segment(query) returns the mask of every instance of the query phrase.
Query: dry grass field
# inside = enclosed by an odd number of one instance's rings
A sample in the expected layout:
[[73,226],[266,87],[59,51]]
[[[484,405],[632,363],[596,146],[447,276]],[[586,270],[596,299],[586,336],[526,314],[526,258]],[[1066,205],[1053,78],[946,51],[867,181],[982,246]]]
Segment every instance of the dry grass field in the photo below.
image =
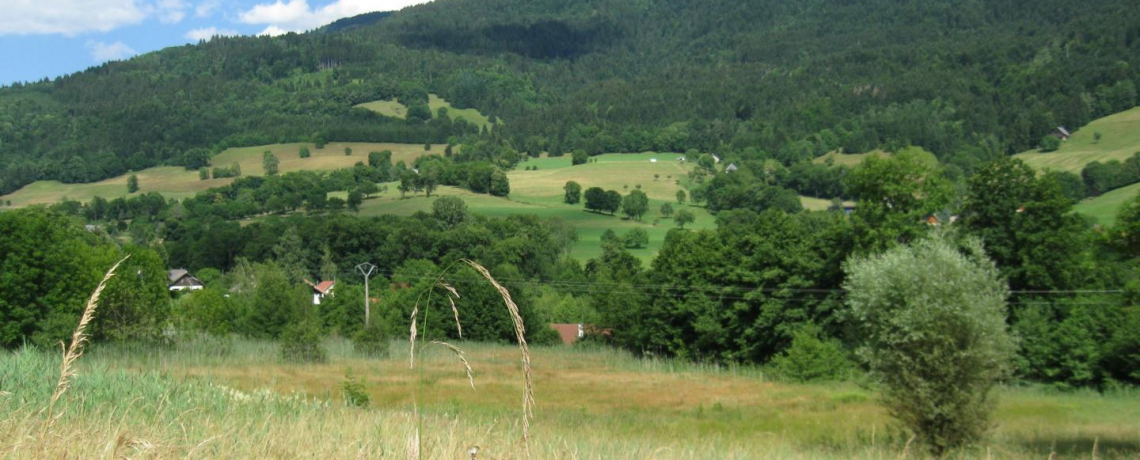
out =
[[[229,149],[215,156],[212,161],[212,166],[229,166],[235,162],[239,164],[244,176],[263,176],[262,158],[265,151],[271,151],[279,158],[279,173],[303,170],[326,171],[352,167],[356,162],[367,162],[368,152],[387,150],[393,151],[392,162],[404,161],[409,164],[417,157],[425,154],[422,144],[364,143],[341,143],[333,142],[320,149],[311,144],[295,143]],[[97,196],[109,199],[127,196],[127,174],[95,183],[75,184],[64,184],[57,181],[41,181],[33,183],[9,195],[0,196],[1,200],[12,200],[12,207],[23,207],[40,204],[51,204],[66,198],[85,202]],[[218,179],[200,180],[197,171],[188,171],[180,167],[155,167],[134,173],[139,177],[140,193],[157,192],[168,198],[183,199],[210,188],[229,184],[233,179]],[[302,146],[310,147],[311,158],[301,159],[299,153]],[[445,145],[434,145],[432,152],[442,152]],[[346,156],[343,151],[347,147],[353,150],[352,156]]]
[[[524,459],[518,424],[522,389],[518,349],[508,345],[462,344],[474,370],[476,390],[470,388],[462,366],[443,348],[427,348],[414,371],[408,369],[406,341],[393,341],[388,359],[358,357],[345,340],[326,341],[331,358],[327,364],[301,365],[280,363],[274,343],[238,340],[188,340],[169,347],[103,346],[82,357],[75,386],[61,401],[62,416],[49,434],[43,458],[371,458],[409,459],[409,442],[416,434],[415,406],[423,417],[421,459],[464,459],[470,446],[480,446],[480,459]],[[530,448],[535,459],[878,459],[923,458],[920,451],[906,447],[907,438],[878,405],[874,387],[855,383],[793,384],[769,380],[759,369],[709,366],[659,359],[640,359],[619,351],[558,346],[532,348],[537,407]],[[1000,408],[992,435],[980,445],[950,457],[965,459],[1122,459],[1140,456],[1140,395],[1133,393],[1063,393],[1040,389],[1006,388],[999,391]],[[56,354],[21,351],[0,353],[0,456],[17,459],[36,458],[31,451],[42,427],[42,412],[59,371]],[[372,399],[369,408],[346,407],[341,386],[350,367]]]

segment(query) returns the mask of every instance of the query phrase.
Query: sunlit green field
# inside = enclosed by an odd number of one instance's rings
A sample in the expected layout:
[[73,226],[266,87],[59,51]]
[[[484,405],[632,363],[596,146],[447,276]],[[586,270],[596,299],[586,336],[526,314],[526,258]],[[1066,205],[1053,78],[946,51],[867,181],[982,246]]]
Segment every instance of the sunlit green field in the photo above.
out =
[[[1075,172],[1079,174],[1085,165],[1094,161],[1125,160],[1140,151],[1140,107],[1092,121],[1086,126],[1074,132],[1071,138],[1063,143],[1056,152],[1042,153],[1036,150],[1021,153],[1015,156],[1038,170],[1054,170]],[[1096,132],[1102,133],[1102,139],[1097,143],[1094,136]]]
[[[341,143],[333,142],[318,150],[313,144],[299,143],[283,144],[229,149],[213,157],[211,165],[227,167],[236,162],[240,165],[242,176],[259,176],[264,174],[262,159],[265,151],[271,151],[280,160],[279,173],[303,170],[326,171],[352,167],[356,162],[367,162],[368,152],[386,150],[393,151],[392,162],[404,161],[409,164],[417,157],[432,152],[442,152],[445,146],[436,144],[431,152],[425,152],[423,144],[363,143]],[[129,173],[121,176],[94,183],[76,184],[64,184],[57,181],[41,181],[33,183],[0,199],[11,200],[13,207],[55,203],[66,198],[85,202],[97,196],[109,199],[127,196],[127,180]],[[156,167],[136,172],[140,185],[140,193],[157,192],[169,198],[183,199],[210,188],[226,185],[232,182],[233,178],[200,180],[197,171],[188,171],[180,167]],[[302,146],[309,146],[311,158],[303,159],[298,155]],[[352,149],[353,154],[347,157],[343,152],[346,147]]]
[[[546,218],[561,218],[576,228],[580,239],[570,254],[577,259],[586,260],[602,254],[600,236],[609,228],[621,235],[633,228],[642,228],[649,234],[649,244],[645,248],[629,250],[634,255],[647,262],[658,252],[669,230],[675,227],[673,221],[660,215],[661,204],[671,203],[675,210],[686,209],[696,215],[696,221],[685,228],[715,228],[715,220],[704,208],[676,203],[676,191],[685,189],[690,164],[683,165],[676,161],[677,154],[609,154],[597,156],[597,163],[573,166],[569,157],[531,159],[509,173],[512,194],[507,198],[478,194],[452,187],[440,187],[430,199],[423,195],[402,197],[396,190],[397,183],[388,184],[389,191],[365,201],[359,215],[368,216],[387,214],[409,215],[419,211],[430,212],[435,197],[446,195],[459,196],[473,213],[490,216],[501,216],[524,213]],[[563,202],[565,182],[575,180],[585,189],[596,186],[626,194],[640,186],[650,198],[649,212],[639,221],[626,218],[619,213],[614,216],[586,211],[583,204],[568,205]],[[658,163],[650,163],[649,158],[658,158]],[[537,171],[525,170],[535,166],[539,167]]]
[[1115,224],[1117,216],[1121,208],[1129,201],[1140,195],[1140,183],[1113,190],[1102,195],[1082,202],[1075,205],[1074,209],[1079,213],[1093,217],[1096,221],[1102,225],[1111,225]]
[[[475,391],[470,388],[461,364],[446,349],[430,346],[411,371],[406,340],[393,341],[389,358],[367,358],[355,354],[347,341],[327,340],[328,364],[297,365],[279,362],[275,343],[238,340],[183,341],[168,347],[111,345],[98,347],[80,359],[77,382],[55,407],[60,419],[44,432],[44,412],[59,372],[56,353],[0,352],[0,450],[6,458],[311,458],[410,459],[416,447],[417,411],[423,418],[418,459],[465,459],[471,446],[480,446],[479,459],[525,459],[519,422],[523,384],[517,347],[461,343],[474,371]],[[530,438],[531,459],[878,459],[925,458],[879,405],[874,387],[852,383],[795,384],[769,380],[759,369],[708,366],[658,359],[637,359],[623,352],[556,346],[531,349],[537,405]],[[950,457],[965,459],[1127,459],[1140,454],[1140,395],[1131,392],[1100,394],[1089,392],[1063,393],[1039,389],[1009,388],[997,390],[999,405],[993,430],[982,443]],[[349,369],[361,380],[372,402],[368,408],[346,407],[342,384]],[[35,448],[42,434],[45,441],[42,453]]]
[[[453,120],[460,117],[473,124],[480,127],[490,127],[491,125],[487,116],[472,108],[468,109],[457,109],[448,102],[434,94],[429,94],[429,101],[428,105],[433,117],[437,115],[439,108],[447,108],[449,117]],[[403,104],[394,99],[390,100],[375,101],[356,105],[356,107],[368,109],[385,116],[404,119],[407,115],[407,107]]]

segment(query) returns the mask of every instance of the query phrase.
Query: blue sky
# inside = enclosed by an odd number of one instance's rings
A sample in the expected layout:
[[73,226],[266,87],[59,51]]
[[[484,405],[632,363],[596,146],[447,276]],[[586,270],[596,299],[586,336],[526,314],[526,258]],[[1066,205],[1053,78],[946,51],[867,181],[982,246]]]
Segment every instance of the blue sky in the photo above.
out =
[[313,29],[338,19],[373,11],[397,10],[427,0],[60,0],[0,0],[0,86],[19,81],[32,81],[73,73],[110,60],[118,60],[168,47],[194,43],[215,35],[239,35],[275,34]]

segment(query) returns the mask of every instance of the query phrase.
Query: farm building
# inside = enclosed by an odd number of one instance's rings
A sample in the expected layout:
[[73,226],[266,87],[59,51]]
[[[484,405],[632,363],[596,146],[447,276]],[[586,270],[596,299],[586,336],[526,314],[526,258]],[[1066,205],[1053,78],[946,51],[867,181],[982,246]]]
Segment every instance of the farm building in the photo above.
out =
[[175,269],[168,272],[168,287],[169,291],[200,290],[204,288],[204,284],[185,269]]
[[725,173],[730,173],[734,172],[738,170],[738,167],[733,163],[728,165],[725,169]]
[[312,303],[315,305],[320,305],[322,299],[326,297],[330,297],[334,295],[333,290],[337,282],[333,281],[323,281],[319,283],[313,283],[306,279],[305,281],[312,289],[312,296],[313,294]]
[[721,158],[717,155],[715,154],[713,154],[711,155],[714,161],[714,163],[718,163],[721,162]]
[[577,324],[551,324],[551,327],[558,332],[564,344],[571,345],[585,336],[585,330],[583,324],[579,323]]
[[1050,132],[1049,136],[1055,137],[1063,141],[1067,140],[1071,137],[1071,133],[1066,127],[1062,126],[1058,126],[1051,132]]

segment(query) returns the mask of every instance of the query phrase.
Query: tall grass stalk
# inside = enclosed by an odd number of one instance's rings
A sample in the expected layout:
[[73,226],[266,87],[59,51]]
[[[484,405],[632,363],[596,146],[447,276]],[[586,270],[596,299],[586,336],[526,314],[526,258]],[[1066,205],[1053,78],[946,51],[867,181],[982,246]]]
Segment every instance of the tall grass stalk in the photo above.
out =
[[75,362],[83,355],[84,344],[88,339],[86,328],[94,318],[98,305],[99,298],[107,283],[113,276],[118,267],[131,256],[128,255],[111,267],[106,273],[88,300],[76,329],[73,332],[70,345],[65,348],[63,343],[60,344],[63,352],[60,368],[60,376],[54,390],[47,409],[46,416],[37,444],[37,456],[42,450],[43,444],[49,431],[58,417],[54,411],[57,402],[70,387],[73,379],[77,373]]
[[[459,336],[462,337],[462,326],[458,309],[454,300],[460,298],[460,294],[454,287],[444,282],[445,278],[457,264],[461,263],[469,266],[477,272],[498,291],[511,317],[522,361],[525,384],[522,400],[522,440],[527,459],[531,457],[530,444],[530,424],[534,416],[535,403],[530,351],[525,336],[525,326],[517,305],[513,300],[508,290],[495,280],[488,270],[477,262],[467,259],[461,259],[445,267],[433,283],[418,296],[410,318],[409,340],[410,344],[409,357],[409,366],[414,369],[416,352],[415,342],[418,337],[425,346],[428,340],[428,315],[432,296],[437,289],[443,290],[450,304]],[[462,349],[444,342],[432,341],[432,343],[448,348],[458,357],[465,368],[470,385],[475,390],[473,371]],[[423,422],[420,414],[419,401],[422,397],[424,376],[421,365],[418,393],[413,399],[417,421],[416,441],[418,445]],[[417,325],[417,317],[420,313],[421,300],[424,300],[422,317],[423,331],[421,335]],[[422,451],[422,446],[414,452],[418,456]]]

